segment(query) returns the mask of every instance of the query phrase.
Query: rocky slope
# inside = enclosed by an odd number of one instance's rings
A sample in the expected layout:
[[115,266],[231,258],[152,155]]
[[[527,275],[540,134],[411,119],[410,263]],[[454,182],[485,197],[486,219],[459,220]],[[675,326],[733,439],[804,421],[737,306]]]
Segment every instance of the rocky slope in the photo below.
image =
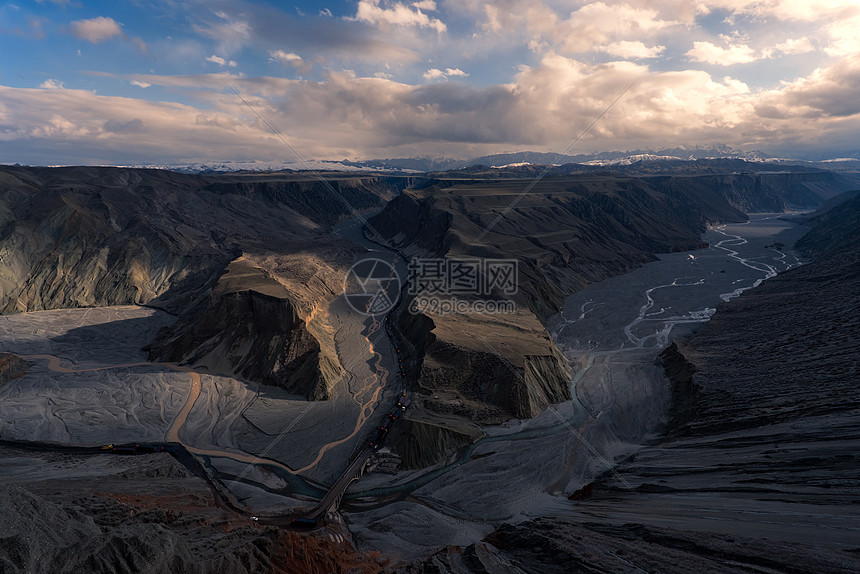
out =
[[791,209],[813,209],[818,207],[825,201],[858,185],[852,178],[822,171],[789,173],[738,173],[714,175],[704,175],[687,178],[648,178],[648,182],[654,182],[658,188],[667,192],[709,201],[710,207],[716,208],[718,202],[723,201],[735,208],[745,212],[782,212]]
[[[251,520],[215,506],[208,487],[167,454],[132,456],[100,455],[83,457],[62,452],[38,451],[6,445],[0,447],[0,458],[15,462],[16,473],[9,464],[0,473],[0,510],[5,518],[0,523],[0,571],[11,574],[34,572],[113,574],[118,572],[162,574],[241,574],[252,573],[291,574],[325,574],[332,572],[376,573],[384,569],[379,557],[356,552],[343,529],[337,527],[310,535],[261,526]],[[21,475],[20,469],[32,471]]]
[[685,574],[691,572],[719,574],[730,573],[767,572],[802,573],[810,572],[839,574],[855,571],[860,564],[860,559],[850,553],[822,549],[809,545],[734,536],[720,536],[672,528],[627,524],[610,526],[592,522],[572,522],[557,518],[541,518],[516,525],[505,525],[482,540],[465,548],[450,547],[427,559],[397,570],[404,574],[524,574],[528,573],[567,574],[574,572],[652,572]]
[[824,259],[825,261],[816,263],[818,266],[831,265],[843,266],[845,271],[850,271],[853,263],[860,252],[860,191],[847,195],[845,201],[839,203],[830,210],[810,218],[805,223],[812,227],[809,233],[796,243],[796,247],[807,256],[814,259]]
[[[183,298],[193,300],[200,290],[229,259],[225,254],[233,245],[215,248],[203,232],[188,225],[192,218],[178,219],[170,216],[189,207],[204,183],[197,178],[161,172],[89,168],[38,169],[5,167],[0,175],[0,261],[0,311],[7,312],[78,306],[148,303],[164,296],[162,304],[180,310]],[[184,298],[166,295],[172,286],[183,286]],[[174,195],[179,188],[189,190],[187,198]],[[163,198],[155,197],[156,188],[166,191]]]
[[380,199],[386,201],[391,199],[411,183],[412,178],[384,176],[378,177],[335,176],[327,177],[325,182],[305,176],[300,179],[296,176],[274,180],[271,174],[246,173],[239,175],[221,175],[216,178],[210,176],[211,182],[206,186],[206,190],[215,194],[229,196],[239,196],[265,203],[286,205],[320,225],[333,226],[346,216],[380,207]]
[[[153,344],[150,357],[186,362],[245,379],[283,386],[296,394],[319,398],[326,396],[326,382],[341,373],[326,315],[327,304],[341,293],[343,275],[352,261],[354,247],[329,235],[332,225],[360,210],[377,208],[409,182],[409,178],[341,176],[329,173],[325,184],[309,174],[240,174],[195,176],[156,170],[113,168],[39,168],[3,167],[0,176],[0,312],[106,305],[145,304],[183,315],[176,327]],[[258,272],[225,274],[229,263],[241,256]]]
[[0,311],[6,312],[93,305],[153,304],[174,312],[184,311],[200,300],[228,262],[245,251],[296,251],[296,244],[313,240],[342,218],[353,216],[353,209],[377,208],[406,181],[395,178],[333,179],[324,185],[311,176],[288,174],[209,176],[194,176],[156,170],[81,167],[67,168],[38,168],[4,167],[0,173]]
[[[393,430],[390,442],[401,456],[401,469],[415,469],[427,467],[447,458],[461,449],[483,436],[483,432],[474,424],[468,423],[459,417],[433,411],[417,404],[410,408],[409,416]],[[448,403],[455,407],[461,407],[456,413],[462,416],[462,399],[450,399]],[[481,405],[475,405],[475,409],[480,409]]]

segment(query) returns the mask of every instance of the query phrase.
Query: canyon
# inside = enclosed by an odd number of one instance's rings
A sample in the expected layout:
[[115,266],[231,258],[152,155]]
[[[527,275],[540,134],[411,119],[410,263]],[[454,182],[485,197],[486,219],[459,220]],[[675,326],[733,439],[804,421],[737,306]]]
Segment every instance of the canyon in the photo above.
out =
[[[123,531],[107,545],[79,544],[64,534],[43,540],[40,553],[20,554],[22,530],[3,539],[3,559],[16,568],[46,568],[63,547],[99,572],[105,552],[175,571],[307,571],[504,571],[505,564],[531,572],[554,551],[567,565],[616,570],[619,558],[590,554],[573,542],[587,536],[624,549],[622,563],[647,569],[670,547],[678,568],[718,569],[733,561],[789,569],[778,557],[803,536],[790,533],[762,547],[757,525],[740,520],[716,539],[713,522],[695,522],[696,492],[717,492],[725,509],[741,503],[734,486],[715,491],[695,481],[732,483],[732,439],[761,467],[756,505],[782,513],[781,497],[803,498],[802,505],[837,507],[854,496],[845,489],[837,499],[778,478],[787,473],[816,484],[852,467],[853,402],[830,403],[822,396],[852,397],[857,347],[825,341],[856,340],[854,321],[828,322],[856,303],[857,203],[848,192],[860,187],[860,178],[814,169],[779,170],[739,160],[707,160],[652,170],[641,164],[609,172],[558,167],[538,181],[533,166],[490,171],[480,167],[418,175],[274,173],[188,174],[121,168],[1,168],[0,173],[0,381],[0,441],[16,469],[3,475],[3,508],[25,508],[83,539]],[[516,304],[513,315],[410,313],[408,292],[390,312],[391,343],[375,318],[350,307],[342,296],[348,271],[367,256],[384,261],[405,280],[411,258],[517,260],[518,290],[490,296]],[[328,513],[323,529],[304,536],[249,520],[306,509],[326,491],[393,404],[400,368],[412,402],[371,464],[373,469],[347,488],[339,513]],[[174,438],[206,469],[199,477],[166,455],[121,458],[101,453],[85,471],[73,452],[52,452],[43,445],[86,446]],[[807,566],[844,572],[854,556],[837,544],[803,550]],[[158,562],[152,549],[131,557],[118,550],[126,540],[175,548],[176,563]],[[774,451],[764,441],[805,445],[827,430],[841,429],[815,458],[799,447]],[[822,512],[818,528],[856,529],[856,515]],[[760,552],[729,551],[725,537],[757,541]],[[171,480],[159,487],[118,482],[122,474]],[[201,540],[212,540],[205,563],[190,565]],[[54,489],[68,467],[76,485],[66,492]],[[714,461],[714,475],[692,470],[703,456]],[[170,518],[157,512],[183,497],[187,499]],[[783,212],[823,210],[786,223]],[[771,425],[802,426],[771,437]],[[808,390],[807,380],[820,381],[826,391]],[[690,533],[677,528],[683,519],[696,525]],[[235,503],[248,510],[245,518],[230,510]],[[730,371],[720,356],[736,357]],[[103,482],[95,498],[86,489]],[[795,298],[817,302],[797,308]]]

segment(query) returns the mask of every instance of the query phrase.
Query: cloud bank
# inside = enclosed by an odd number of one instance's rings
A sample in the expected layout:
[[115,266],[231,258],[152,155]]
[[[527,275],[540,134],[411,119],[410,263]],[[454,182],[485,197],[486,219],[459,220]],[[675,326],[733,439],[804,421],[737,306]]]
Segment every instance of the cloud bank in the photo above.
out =
[[[166,36],[160,19],[150,35],[131,16],[74,18],[56,24],[54,35],[74,39],[86,50],[103,50],[104,62],[111,62],[112,40],[140,41],[146,52],[129,50],[129,67],[85,68],[64,76],[61,69],[46,69],[28,85],[0,86],[0,161],[30,163],[137,163],[285,159],[289,152],[227,86],[232,86],[306,158],[359,158],[437,153],[468,156],[527,148],[542,151],[562,151],[629,86],[633,85],[582,140],[574,151],[659,147],[687,143],[719,143],[789,155],[859,152],[856,137],[860,123],[860,5],[850,0],[828,0],[815,5],[781,0],[703,0],[697,3],[668,0],[569,2],[552,0],[444,1],[360,0],[343,13],[318,7],[291,14],[271,6],[234,0],[190,3]],[[137,25],[129,31],[147,38],[129,37],[121,21]]]

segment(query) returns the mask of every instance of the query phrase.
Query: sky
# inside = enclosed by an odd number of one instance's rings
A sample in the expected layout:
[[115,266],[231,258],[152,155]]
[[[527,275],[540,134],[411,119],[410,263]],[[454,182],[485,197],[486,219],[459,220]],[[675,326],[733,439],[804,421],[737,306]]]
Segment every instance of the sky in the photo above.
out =
[[0,163],[126,165],[237,161],[294,161],[298,159],[361,159],[424,156],[468,157],[524,150],[578,153],[719,144],[785,157],[819,159],[860,155],[860,0],[635,0],[567,1],[545,0],[351,0],[311,2],[133,0],[129,1],[47,0],[0,2]]

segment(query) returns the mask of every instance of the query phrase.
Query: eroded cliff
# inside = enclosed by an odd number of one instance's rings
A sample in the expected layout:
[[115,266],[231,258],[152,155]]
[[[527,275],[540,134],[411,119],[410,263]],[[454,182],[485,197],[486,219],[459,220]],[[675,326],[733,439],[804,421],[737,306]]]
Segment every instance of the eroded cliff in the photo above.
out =
[[184,363],[216,373],[281,387],[292,393],[316,400],[328,398],[327,382],[335,379],[342,371],[336,355],[330,351],[331,343],[323,350],[320,340],[327,342],[319,331],[314,336],[285,288],[261,269],[241,258],[232,262],[213,290],[207,301],[185,315],[171,327],[162,330],[155,341],[148,346],[149,360]]

